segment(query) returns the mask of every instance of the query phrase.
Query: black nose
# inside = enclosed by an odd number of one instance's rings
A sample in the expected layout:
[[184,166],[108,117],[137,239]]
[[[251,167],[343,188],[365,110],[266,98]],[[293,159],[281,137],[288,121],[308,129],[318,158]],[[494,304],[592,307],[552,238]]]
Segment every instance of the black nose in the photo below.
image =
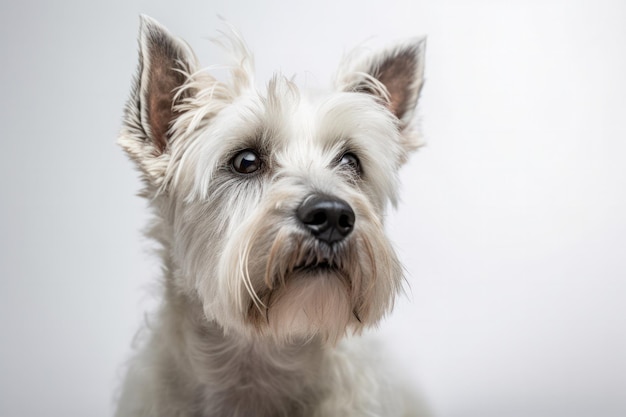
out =
[[351,207],[344,200],[324,195],[315,195],[304,200],[304,201],[297,210],[297,216],[304,226],[308,228],[315,237],[320,240],[329,244],[339,241],[346,237],[353,230],[355,219],[355,215]]

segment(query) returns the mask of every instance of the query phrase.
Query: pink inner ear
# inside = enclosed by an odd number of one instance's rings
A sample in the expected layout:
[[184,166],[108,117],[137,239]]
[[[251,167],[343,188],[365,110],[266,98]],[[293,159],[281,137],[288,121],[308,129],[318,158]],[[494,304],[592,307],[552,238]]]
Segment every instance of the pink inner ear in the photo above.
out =
[[414,91],[415,73],[417,69],[415,60],[414,51],[405,51],[386,60],[379,66],[376,72],[376,77],[381,83],[385,85],[389,94],[389,106],[391,111],[395,114],[401,120],[403,116],[413,105],[414,94],[418,93]]
[[168,131],[175,116],[173,108],[176,89],[183,85],[185,81],[184,75],[177,71],[175,67],[180,65],[176,62],[175,57],[169,57],[168,53],[173,54],[174,52],[167,50],[168,45],[157,45],[152,46],[151,55],[151,59],[148,78],[148,83],[146,91],[148,121],[155,150],[160,154],[166,150],[168,143]]

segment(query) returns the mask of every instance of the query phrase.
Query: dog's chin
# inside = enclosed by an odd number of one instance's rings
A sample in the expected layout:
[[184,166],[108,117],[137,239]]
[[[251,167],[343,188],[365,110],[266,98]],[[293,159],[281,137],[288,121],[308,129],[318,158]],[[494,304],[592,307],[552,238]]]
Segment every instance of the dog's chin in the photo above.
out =
[[259,331],[280,341],[289,341],[316,338],[334,343],[349,331],[359,329],[362,325],[355,309],[351,285],[347,276],[337,265],[322,262],[314,264],[298,266],[287,275],[284,283],[270,290],[264,291],[260,298],[265,307],[250,306],[249,319]]

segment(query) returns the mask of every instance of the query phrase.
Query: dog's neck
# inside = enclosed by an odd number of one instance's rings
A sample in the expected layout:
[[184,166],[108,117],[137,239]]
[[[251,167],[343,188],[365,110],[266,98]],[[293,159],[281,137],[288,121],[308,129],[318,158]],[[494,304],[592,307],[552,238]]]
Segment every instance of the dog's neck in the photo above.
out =
[[[220,407],[228,416],[296,416],[305,414],[317,402],[323,393],[324,387],[318,384],[322,379],[318,373],[325,358],[325,350],[320,342],[315,340],[306,342],[280,345],[267,338],[249,338],[230,333],[225,334],[221,327],[205,318],[200,301],[192,296],[177,291],[169,284],[162,312],[163,326],[155,335],[155,343],[162,343],[161,350],[163,357],[158,361],[166,375],[160,380],[175,385],[179,381],[191,382],[192,386],[180,387],[164,387],[166,392],[174,394],[185,392],[185,402],[190,400],[189,393],[194,393],[197,410],[210,409],[213,414]],[[237,409],[240,413],[232,414]]]

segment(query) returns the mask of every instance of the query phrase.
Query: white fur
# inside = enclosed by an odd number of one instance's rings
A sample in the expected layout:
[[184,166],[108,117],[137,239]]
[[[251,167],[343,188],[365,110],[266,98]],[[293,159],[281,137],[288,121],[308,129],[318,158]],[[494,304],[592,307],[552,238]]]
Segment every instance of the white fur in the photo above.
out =
[[[311,95],[277,74],[262,92],[254,86],[253,59],[241,37],[234,32],[228,36],[234,61],[230,83],[219,82],[209,74],[199,70],[191,49],[154,21],[143,16],[140,37],[140,68],[126,111],[125,124],[118,142],[139,166],[156,219],[149,235],[160,243],[164,271],[163,304],[144,332],[140,350],[130,365],[116,416],[387,416],[411,415],[381,373],[375,373],[374,361],[359,344],[361,331],[376,324],[391,308],[402,283],[402,268],[384,232],[383,221],[387,204],[397,202],[398,169],[420,142],[409,124],[422,85],[424,40],[400,44],[369,57],[348,59],[339,70],[335,90],[326,95]],[[351,205],[356,217],[353,233],[332,247],[320,243],[302,228],[294,214],[300,204],[313,194],[336,196]],[[247,176],[235,173],[228,165],[236,152],[252,148],[262,157],[263,171]],[[337,164],[345,151],[358,155],[363,175]],[[304,272],[297,265],[331,261],[334,269]],[[171,120],[160,117],[158,102],[171,97]],[[162,89],[182,74],[183,80],[172,93]],[[400,88],[389,83],[389,73],[408,82]],[[166,136],[157,137],[161,127],[170,126]]]

